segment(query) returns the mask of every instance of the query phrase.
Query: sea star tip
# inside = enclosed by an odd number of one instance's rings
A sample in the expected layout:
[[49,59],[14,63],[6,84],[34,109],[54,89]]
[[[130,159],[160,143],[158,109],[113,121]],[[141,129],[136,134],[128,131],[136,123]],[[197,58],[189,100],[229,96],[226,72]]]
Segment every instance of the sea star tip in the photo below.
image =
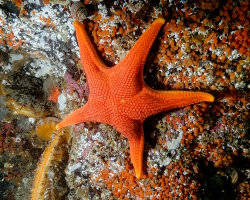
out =
[[214,102],[214,96],[208,93],[204,93],[205,97],[204,95],[204,101],[210,102]]
[[135,167],[135,175],[138,180],[141,176],[142,174],[142,171],[141,170],[137,170]]
[[161,18],[159,18],[154,21],[156,22],[160,22],[158,23],[164,24],[165,23],[165,19]]
[[58,123],[56,126],[56,129],[57,131],[60,130],[60,127]]

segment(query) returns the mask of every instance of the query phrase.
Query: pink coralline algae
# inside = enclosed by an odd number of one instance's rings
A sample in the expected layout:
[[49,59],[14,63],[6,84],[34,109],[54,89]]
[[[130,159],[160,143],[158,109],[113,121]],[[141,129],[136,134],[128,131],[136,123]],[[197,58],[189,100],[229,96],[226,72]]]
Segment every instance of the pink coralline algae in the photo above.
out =
[[89,91],[86,85],[81,85],[76,82],[69,73],[66,72],[65,74],[65,78],[67,85],[67,92],[71,92],[69,91],[73,90],[77,92],[80,99],[82,99],[84,95],[84,92],[87,96]]

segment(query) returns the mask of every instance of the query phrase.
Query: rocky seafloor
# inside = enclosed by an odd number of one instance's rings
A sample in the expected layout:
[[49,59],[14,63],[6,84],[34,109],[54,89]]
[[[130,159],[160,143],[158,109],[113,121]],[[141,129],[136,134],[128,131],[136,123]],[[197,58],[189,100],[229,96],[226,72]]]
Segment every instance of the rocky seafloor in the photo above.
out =
[[[43,199],[202,199],[206,200],[223,199],[250,199],[249,177],[249,89],[249,2],[244,0],[232,1],[211,1],[133,0],[110,1],[102,0],[85,0],[84,21],[88,35],[103,61],[109,66],[114,66],[123,58],[150,24],[159,17],[163,17],[166,21],[157,38],[148,57],[144,70],[144,80],[151,88],[165,90],[182,90],[203,91],[213,94],[215,98],[214,103],[201,103],[153,116],[146,120],[144,124],[145,140],[143,176],[138,181],[135,177],[129,154],[129,144],[126,138],[116,131],[112,126],[90,122],[72,126],[65,131],[70,135],[65,139],[61,139],[55,149],[56,153],[45,175]],[[59,0],[47,1],[29,0],[25,1],[17,0],[10,1],[0,0],[0,199],[30,199],[37,166],[44,150],[55,137],[46,134],[54,131],[54,125],[74,110],[85,104],[88,98],[88,87],[84,71],[79,58],[79,52],[69,7],[71,1]]]

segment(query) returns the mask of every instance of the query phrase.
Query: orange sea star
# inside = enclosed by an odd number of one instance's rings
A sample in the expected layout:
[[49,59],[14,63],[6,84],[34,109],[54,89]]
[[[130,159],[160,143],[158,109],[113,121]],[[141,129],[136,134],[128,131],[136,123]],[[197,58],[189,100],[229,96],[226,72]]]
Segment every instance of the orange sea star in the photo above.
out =
[[80,52],[81,58],[87,78],[89,89],[89,97],[88,101],[83,107],[76,110],[57,125],[57,130],[70,125],[88,121],[105,123],[112,125],[130,141],[130,152],[131,160],[135,170],[136,177],[140,178],[142,171],[142,167],[144,143],[143,123],[146,118],[160,112],[177,108],[203,101],[207,101],[211,102],[215,99],[212,95],[202,92],[180,91],[158,91],[151,89],[144,83],[143,76],[143,67],[150,49],[159,31],[166,20],[159,18],[145,31],[125,58],[118,64],[111,68],[107,67],[99,58],[84,29],[84,25],[77,21],[73,23],[76,30],[76,34]]

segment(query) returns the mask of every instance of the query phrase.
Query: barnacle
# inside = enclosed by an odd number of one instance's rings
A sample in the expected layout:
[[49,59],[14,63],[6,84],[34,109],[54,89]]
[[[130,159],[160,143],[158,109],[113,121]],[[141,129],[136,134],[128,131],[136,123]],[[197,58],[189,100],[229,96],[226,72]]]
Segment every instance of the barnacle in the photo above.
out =
[[55,130],[56,124],[60,121],[57,118],[53,117],[49,117],[41,119],[37,122],[36,127],[36,133],[40,139],[47,141],[51,140],[51,137],[53,133],[56,129]]
[[87,11],[83,3],[81,2],[76,2],[72,4],[70,8],[71,14],[74,19],[79,21],[83,21],[86,17],[87,15]]

